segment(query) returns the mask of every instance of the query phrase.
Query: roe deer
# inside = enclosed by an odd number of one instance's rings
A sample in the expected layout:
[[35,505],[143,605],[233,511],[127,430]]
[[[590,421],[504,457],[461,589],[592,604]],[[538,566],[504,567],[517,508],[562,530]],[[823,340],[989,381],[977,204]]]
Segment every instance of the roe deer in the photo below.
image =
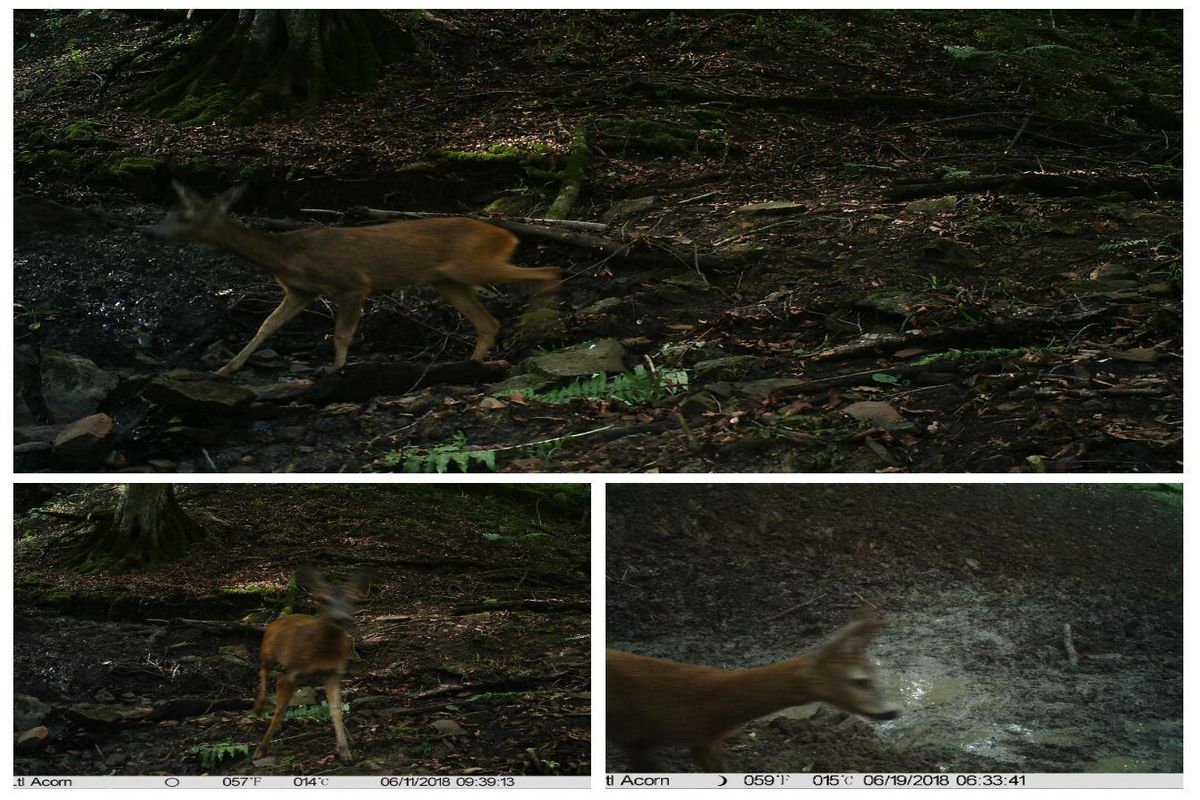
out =
[[337,305],[334,336],[334,369],[345,366],[349,345],[360,319],[364,300],[373,291],[427,283],[474,325],[477,337],[472,359],[479,362],[491,350],[501,326],[479,301],[474,287],[490,283],[540,282],[543,297],[558,287],[560,271],[557,267],[519,268],[508,262],[518,240],[514,233],[478,220],[459,217],[431,218],[352,228],[319,228],[280,233],[264,233],[245,228],[225,214],[241,195],[244,187],[234,188],[206,202],[177,181],[172,182],[182,205],[148,231],[154,237],[182,243],[205,242],[221,247],[270,272],[285,291],[282,301],[263,323],[252,340],[217,373],[227,375],[237,371],[271,334],[320,296],[331,298]]
[[817,649],[768,666],[731,672],[608,649],[606,661],[607,710],[607,737],[624,751],[632,771],[654,771],[649,751],[662,746],[687,745],[698,764],[706,773],[727,771],[722,741],[742,724],[778,710],[819,701],[853,713],[880,720],[896,719],[901,711],[883,697],[874,684],[873,667],[864,650],[881,623],[872,612],[864,611],[862,618],[846,626],[835,637]]
[[335,733],[337,754],[346,763],[352,759],[343,724],[340,685],[352,648],[353,604],[363,593],[369,580],[365,572],[357,572],[343,585],[329,585],[313,568],[304,568],[297,573],[298,581],[309,590],[320,606],[319,615],[289,614],[273,621],[265,627],[260,656],[260,678],[254,713],[255,717],[261,713],[265,704],[271,666],[279,665],[282,673],[278,679],[275,709],[269,727],[254,753],[254,758],[262,758],[269,753],[271,740],[281,725],[293,694],[298,684],[310,679],[323,678],[326,697]]

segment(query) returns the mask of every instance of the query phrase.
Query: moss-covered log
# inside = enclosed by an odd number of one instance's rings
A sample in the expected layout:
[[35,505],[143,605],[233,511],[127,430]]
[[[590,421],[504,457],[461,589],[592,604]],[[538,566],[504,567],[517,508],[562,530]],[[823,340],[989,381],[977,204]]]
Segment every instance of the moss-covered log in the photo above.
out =
[[257,10],[226,11],[215,19],[159,84],[142,101],[143,109],[178,122],[201,123],[224,116],[234,124],[250,123],[268,112],[279,110],[309,110],[323,100],[343,92],[368,90],[377,83],[384,65],[415,49],[415,40],[381,11]]

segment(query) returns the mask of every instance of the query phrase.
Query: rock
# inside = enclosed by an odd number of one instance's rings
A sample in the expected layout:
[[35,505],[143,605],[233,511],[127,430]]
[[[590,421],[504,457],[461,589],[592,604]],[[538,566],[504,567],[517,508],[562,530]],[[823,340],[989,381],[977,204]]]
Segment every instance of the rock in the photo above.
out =
[[306,379],[295,380],[253,387],[253,391],[257,399],[261,401],[269,400],[274,401],[289,401],[301,397],[311,389],[314,381]]
[[1120,351],[1113,353],[1113,357],[1119,360],[1137,363],[1153,363],[1157,361],[1159,354],[1157,350],[1153,348],[1134,348],[1128,350]]
[[908,421],[897,411],[887,403],[878,401],[864,401],[854,403],[842,409],[843,413],[859,421],[866,421],[877,427],[887,431],[913,431],[916,427],[913,423]]
[[692,369],[697,382],[739,381],[751,371],[761,365],[760,359],[754,356],[744,355],[735,355],[700,361],[693,365]]
[[644,197],[625,200],[614,203],[601,217],[601,221],[609,223],[622,219],[630,219],[641,215],[659,206],[659,198],[655,196]]
[[775,392],[801,385],[806,382],[798,379],[774,378],[745,382],[736,386],[735,393],[739,396],[758,401],[766,400]]
[[608,373],[619,373],[625,371],[624,360],[625,350],[621,343],[613,339],[603,339],[554,352],[533,356],[525,362],[534,371],[555,377],[575,377],[588,376],[603,372]]
[[93,413],[118,384],[119,380],[115,375],[99,368],[95,363],[83,357],[47,348],[42,348],[39,367],[42,398],[54,422],[69,422]]
[[105,766],[110,767],[116,767],[125,763],[128,758],[127,754],[118,750],[110,753],[105,757],[104,762]]
[[922,249],[921,254],[927,265],[966,269],[976,267],[983,263],[983,259],[968,245],[946,238],[935,238],[928,242]]
[[498,394],[514,392],[524,394],[532,394],[553,382],[544,376],[527,373],[510,377],[490,387],[491,392]]
[[593,315],[602,314],[617,309],[627,302],[626,298],[612,297],[606,297],[580,310],[578,314]]
[[50,706],[44,703],[34,696],[23,694],[13,694],[13,718],[14,730],[25,730],[41,724],[49,714],[51,710]]
[[33,442],[41,442],[52,443],[63,429],[64,425],[36,425],[34,426],[24,426],[15,428],[13,433],[14,445],[18,445]]
[[65,709],[65,716],[85,728],[91,730],[102,730],[116,728],[121,724],[123,717],[121,712],[115,709],[91,704],[77,704]]
[[1089,275],[1089,278],[1093,280],[1127,280],[1135,278],[1134,273],[1127,266],[1116,264],[1103,264],[1094,269]]
[[48,451],[52,449],[52,443],[43,441],[28,441],[14,446],[13,451],[14,455],[20,455]]
[[430,726],[444,736],[456,736],[467,734],[466,730],[453,720],[445,719],[441,719],[433,722]]
[[912,316],[922,308],[935,308],[944,304],[939,300],[896,290],[881,290],[865,297],[854,299],[854,306],[893,316],[906,317]]
[[27,755],[35,753],[41,750],[45,745],[49,736],[49,729],[45,726],[38,726],[27,730],[18,736],[15,745],[15,753],[23,755]]
[[110,444],[110,438],[113,433],[113,420],[106,414],[100,413],[83,418],[67,426],[56,438],[53,444],[53,454],[60,459],[78,465],[85,465],[102,459]]
[[317,705],[316,692],[315,687],[301,687],[295,691],[289,706],[306,706]]
[[929,198],[913,200],[905,206],[904,212],[911,214],[938,213],[955,210],[958,201],[955,196],[946,196],[938,198]]
[[244,645],[236,644],[234,645],[228,645],[219,647],[219,654],[226,660],[238,664],[244,664],[249,663],[250,659],[249,649]]
[[219,381],[180,381],[167,378],[158,378],[150,383],[143,392],[143,397],[157,403],[189,410],[218,414],[229,413],[249,405],[255,398],[255,392],[245,387]]
[[801,213],[807,210],[807,206],[801,203],[786,201],[769,201],[747,204],[735,209],[734,214],[765,216],[787,215]]

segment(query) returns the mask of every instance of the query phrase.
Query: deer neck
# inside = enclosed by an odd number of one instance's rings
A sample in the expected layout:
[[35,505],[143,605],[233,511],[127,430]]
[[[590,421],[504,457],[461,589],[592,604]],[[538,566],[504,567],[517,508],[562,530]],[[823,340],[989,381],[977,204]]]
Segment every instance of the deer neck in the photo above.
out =
[[283,239],[277,235],[255,231],[245,227],[230,218],[222,218],[217,224],[216,228],[207,238],[211,243],[237,255],[247,261],[276,273],[285,271],[288,261],[288,250]]
[[807,668],[806,656],[798,656],[792,659],[763,667],[724,673],[717,683],[717,690],[714,695],[716,708],[714,710],[721,721],[731,727],[792,706],[802,705],[815,699],[797,688],[798,681],[795,672]]

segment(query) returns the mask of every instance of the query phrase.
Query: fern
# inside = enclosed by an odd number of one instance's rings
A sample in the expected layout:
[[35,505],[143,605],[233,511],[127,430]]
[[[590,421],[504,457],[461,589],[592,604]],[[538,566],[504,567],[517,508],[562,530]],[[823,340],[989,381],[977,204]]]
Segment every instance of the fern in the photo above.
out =
[[521,393],[529,399],[548,404],[564,404],[578,397],[592,400],[615,399],[630,404],[646,403],[674,394],[687,386],[688,378],[686,370],[678,369],[668,369],[651,372],[641,365],[637,365],[631,373],[623,373],[610,378],[604,373],[597,373],[586,379],[580,378],[564,386],[541,392],[531,392],[527,390],[510,390],[498,393],[498,397]]
[[207,769],[214,768],[223,760],[237,756],[248,756],[250,752],[250,744],[239,744],[230,739],[226,739],[221,742],[197,745],[191,748],[186,752],[186,756],[194,756],[198,757],[202,766]]
[[464,434],[458,431],[448,442],[427,448],[414,446],[406,447],[383,456],[382,463],[388,467],[401,466],[405,472],[430,472],[445,473],[453,464],[462,472],[468,472],[472,464],[478,465],[490,470],[495,470],[495,450],[468,450],[469,445]]

